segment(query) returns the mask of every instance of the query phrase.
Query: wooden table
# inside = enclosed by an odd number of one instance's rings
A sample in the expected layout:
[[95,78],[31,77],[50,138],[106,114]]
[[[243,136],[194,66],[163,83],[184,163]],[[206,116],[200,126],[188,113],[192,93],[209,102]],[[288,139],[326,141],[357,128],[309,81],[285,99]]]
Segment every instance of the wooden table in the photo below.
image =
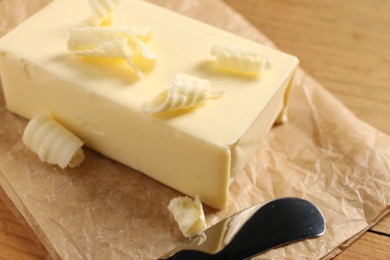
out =
[[[390,0],[351,0],[347,1],[327,0],[223,0],[238,11],[275,42],[277,46],[283,50],[299,57],[302,67],[328,89],[359,117],[390,136]],[[46,254],[32,240],[29,228],[23,226],[11,212],[1,199],[0,202],[0,258],[11,259],[40,259]],[[351,246],[338,256],[337,259],[390,259],[390,215],[366,233]]]
[[[299,57],[301,67],[329,90],[360,118],[390,136],[390,0],[350,0],[346,1],[330,0],[223,0],[244,16],[275,43],[282,50]],[[390,214],[387,217],[365,234],[344,252],[336,259],[390,259]]]

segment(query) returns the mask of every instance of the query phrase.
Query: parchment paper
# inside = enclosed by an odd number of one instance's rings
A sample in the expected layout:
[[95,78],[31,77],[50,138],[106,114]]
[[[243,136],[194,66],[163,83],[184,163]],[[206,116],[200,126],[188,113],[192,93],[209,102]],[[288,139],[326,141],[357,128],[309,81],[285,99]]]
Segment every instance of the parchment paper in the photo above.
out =
[[[232,185],[230,206],[219,211],[206,207],[207,223],[211,225],[236,212],[257,203],[263,203],[276,197],[293,196],[305,198],[318,205],[326,217],[328,231],[320,238],[301,242],[271,251],[256,258],[262,259],[279,258],[293,259],[302,258],[313,259],[334,256],[387,213],[390,209],[390,138],[357,118],[341,103],[299,68],[290,103],[289,115],[290,121],[285,125],[274,127],[253,159]],[[86,161],[80,168],[63,170],[40,162],[38,158],[22,145],[21,136],[27,121],[7,111],[5,107],[3,93],[0,89],[0,184],[15,205],[52,256],[67,259],[151,259],[158,257],[184,240],[167,209],[170,199],[181,194],[131,169],[102,156],[90,150],[86,151]],[[158,4],[262,43],[272,45],[270,41],[231,9],[219,1],[185,0],[153,0]],[[1,0],[0,5],[0,33],[3,34],[49,1],[45,0]]]

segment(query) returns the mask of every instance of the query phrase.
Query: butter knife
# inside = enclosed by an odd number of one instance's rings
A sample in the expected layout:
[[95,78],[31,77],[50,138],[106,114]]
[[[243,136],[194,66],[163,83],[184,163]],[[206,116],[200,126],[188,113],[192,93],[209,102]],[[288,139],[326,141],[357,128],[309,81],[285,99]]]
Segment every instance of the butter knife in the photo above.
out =
[[250,258],[265,252],[271,249],[306,239],[315,238],[324,234],[325,230],[325,220],[323,215],[319,209],[315,205],[308,201],[300,198],[293,198],[288,197],[273,200],[265,204],[257,205],[242,211],[216,224],[209,228],[200,235],[192,238],[186,242],[160,257],[159,259],[245,259]]

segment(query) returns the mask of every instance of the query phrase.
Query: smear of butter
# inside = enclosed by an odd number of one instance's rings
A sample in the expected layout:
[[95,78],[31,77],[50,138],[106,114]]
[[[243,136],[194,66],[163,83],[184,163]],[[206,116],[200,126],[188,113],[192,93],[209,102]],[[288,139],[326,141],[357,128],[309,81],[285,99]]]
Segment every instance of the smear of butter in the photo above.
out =
[[184,236],[188,237],[192,237],[199,234],[205,230],[207,226],[203,209],[202,204],[198,196],[195,196],[194,200],[189,197],[179,197],[173,198],[170,202],[168,206],[169,211],[171,212],[180,229]]
[[81,164],[84,159],[84,153],[82,149],[83,143],[81,140],[68,130],[57,122],[48,116],[43,114],[40,114],[33,117],[29,122],[23,133],[23,143],[31,150],[39,156],[40,160],[52,164],[58,164],[61,168],[70,167],[75,167]]
[[213,45],[210,52],[212,56],[216,56],[216,64],[218,68],[235,73],[252,74],[256,75],[267,70],[271,69],[271,65],[270,61],[268,57],[259,53],[249,50],[243,49],[238,47],[230,46],[217,45]]
[[142,105],[142,109],[146,114],[150,114],[169,111],[174,111],[187,109],[203,105],[206,101],[212,98],[218,98],[222,96],[223,92],[221,91],[211,91],[211,85],[209,81],[193,76],[185,75],[187,74],[177,73],[174,78],[171,87],[165,90],[152,99],[143,103]]

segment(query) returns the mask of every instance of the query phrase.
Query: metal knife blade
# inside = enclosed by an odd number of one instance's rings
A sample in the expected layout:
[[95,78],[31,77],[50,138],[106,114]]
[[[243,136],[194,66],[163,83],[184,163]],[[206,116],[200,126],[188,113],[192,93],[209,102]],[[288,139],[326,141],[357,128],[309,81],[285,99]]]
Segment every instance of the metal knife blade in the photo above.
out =
[[319,209],[309,201],[299,198],[288,198],[277,199],[261,205],[257,205],[242,211],[214,225],[198,236],[193,238],[162,256],[158,259],[246,259],[265,252],[271,249],[302,240],[321,236],[325,231],[325,220],[323,215]]

